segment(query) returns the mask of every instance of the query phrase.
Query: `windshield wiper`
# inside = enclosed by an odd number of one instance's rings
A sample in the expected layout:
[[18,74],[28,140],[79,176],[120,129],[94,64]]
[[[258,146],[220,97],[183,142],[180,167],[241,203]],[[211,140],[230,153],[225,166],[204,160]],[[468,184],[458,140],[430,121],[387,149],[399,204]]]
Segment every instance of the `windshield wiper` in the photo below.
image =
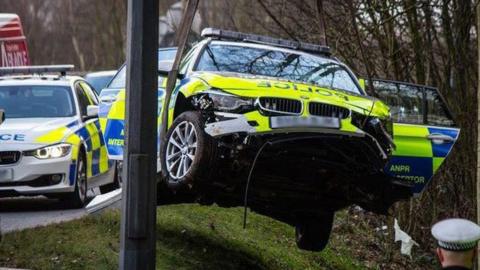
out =
[[221,71],[217,62],[215,59],[215,57],[209,46],[207,46],[206,49],[207,54],[209,55],[212,60],[214,66],[216,67],[217,71]]

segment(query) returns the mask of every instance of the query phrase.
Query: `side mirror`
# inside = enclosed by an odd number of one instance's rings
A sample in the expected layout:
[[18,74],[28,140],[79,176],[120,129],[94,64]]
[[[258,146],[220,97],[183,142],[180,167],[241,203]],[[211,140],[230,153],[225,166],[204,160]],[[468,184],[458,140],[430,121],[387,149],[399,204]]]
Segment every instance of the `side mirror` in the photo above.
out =
[[98,117],[99,111],[99,106],[97,105],[88,105],[87,108],[87,117],[90,118],[94,118]]
[[[168,77],[169,73],[172,69],[173,62],[171,61],[161,61],[160,63],[159,61],[158,71],[158,75],[162,77]],[[177,79],[182,79],[185,77],[184,74],[178,73],[177,75]]]
[[0,124],[2,124],[5,120],[5,114],[3,109],[0,109]]

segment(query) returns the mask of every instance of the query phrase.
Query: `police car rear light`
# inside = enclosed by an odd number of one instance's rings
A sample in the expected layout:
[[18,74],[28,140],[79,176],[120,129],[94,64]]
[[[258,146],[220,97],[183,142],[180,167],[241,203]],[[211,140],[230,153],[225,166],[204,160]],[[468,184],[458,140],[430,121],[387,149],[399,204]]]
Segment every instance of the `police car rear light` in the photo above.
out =
[[202,31],[201,36],[205,38],[209,37],[219,39],[233,40],[261,44],[270,45],[280,47],[293,49],[317,54],[321,54],[329,56],[331,55],[330,47],[316,44],[307,43],[289,40],[274,38],[266,36],[257,35],[231,31],[213,28],[206,28]]
[[0,76],[10,75],[17,74],[34,74],[55,73],[60,73],[61,76],[65,76],[68,71],[72,71],[74,69],[74,65],[39,65],[37,66],[27,66],[5,67],[1,67],[0,70]]

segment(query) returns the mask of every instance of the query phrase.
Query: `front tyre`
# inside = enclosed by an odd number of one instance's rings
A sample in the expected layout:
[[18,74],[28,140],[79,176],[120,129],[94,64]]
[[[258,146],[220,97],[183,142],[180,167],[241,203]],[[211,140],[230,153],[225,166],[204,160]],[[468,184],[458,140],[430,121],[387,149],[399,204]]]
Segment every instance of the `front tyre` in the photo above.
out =
[[215,152],[214,141],[204,130],[204,123],[200,112],[188,111],[181,114],[177,117],[168,131],[161,145],[162,164],[162,176],[169,189],[177,190],[183,187],[187,187],[191,188],[195,182],[200,182],[207,177],[213,157]]
[[84,206],[86,201],[87,195],[87,174],[86,159],[84,153],[80,151],[77,162],[75,178],[75,187],[74,191],[62,199],[65,201],[69,207],[74,208],[80,208]]

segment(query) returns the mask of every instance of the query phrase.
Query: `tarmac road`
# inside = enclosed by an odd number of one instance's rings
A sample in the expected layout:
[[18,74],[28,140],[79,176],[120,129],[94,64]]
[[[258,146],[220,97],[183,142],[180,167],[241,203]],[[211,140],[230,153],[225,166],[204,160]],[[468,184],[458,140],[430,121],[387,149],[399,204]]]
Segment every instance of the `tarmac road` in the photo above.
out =
[[[66,208],[57,200],[51,200],[42,196],[32,197],[4,198],[0,198],[0,233],[4,233],[29,228],[68,221],[80,218],[94,212],[103,210],[106,207],[119,207],[118,198],[107,197],[103,199],[102,195],[97,197],[102,197],[101,203],[102,207],[95,207],[99,200],[93,200],[98,193],[94,192],[89,192],[88,203],[87,208],[77,209],[70,209]],[[93,211],[86,211],[90,209],[94,209]],[[92,208],[91,204],[95,204]]]

